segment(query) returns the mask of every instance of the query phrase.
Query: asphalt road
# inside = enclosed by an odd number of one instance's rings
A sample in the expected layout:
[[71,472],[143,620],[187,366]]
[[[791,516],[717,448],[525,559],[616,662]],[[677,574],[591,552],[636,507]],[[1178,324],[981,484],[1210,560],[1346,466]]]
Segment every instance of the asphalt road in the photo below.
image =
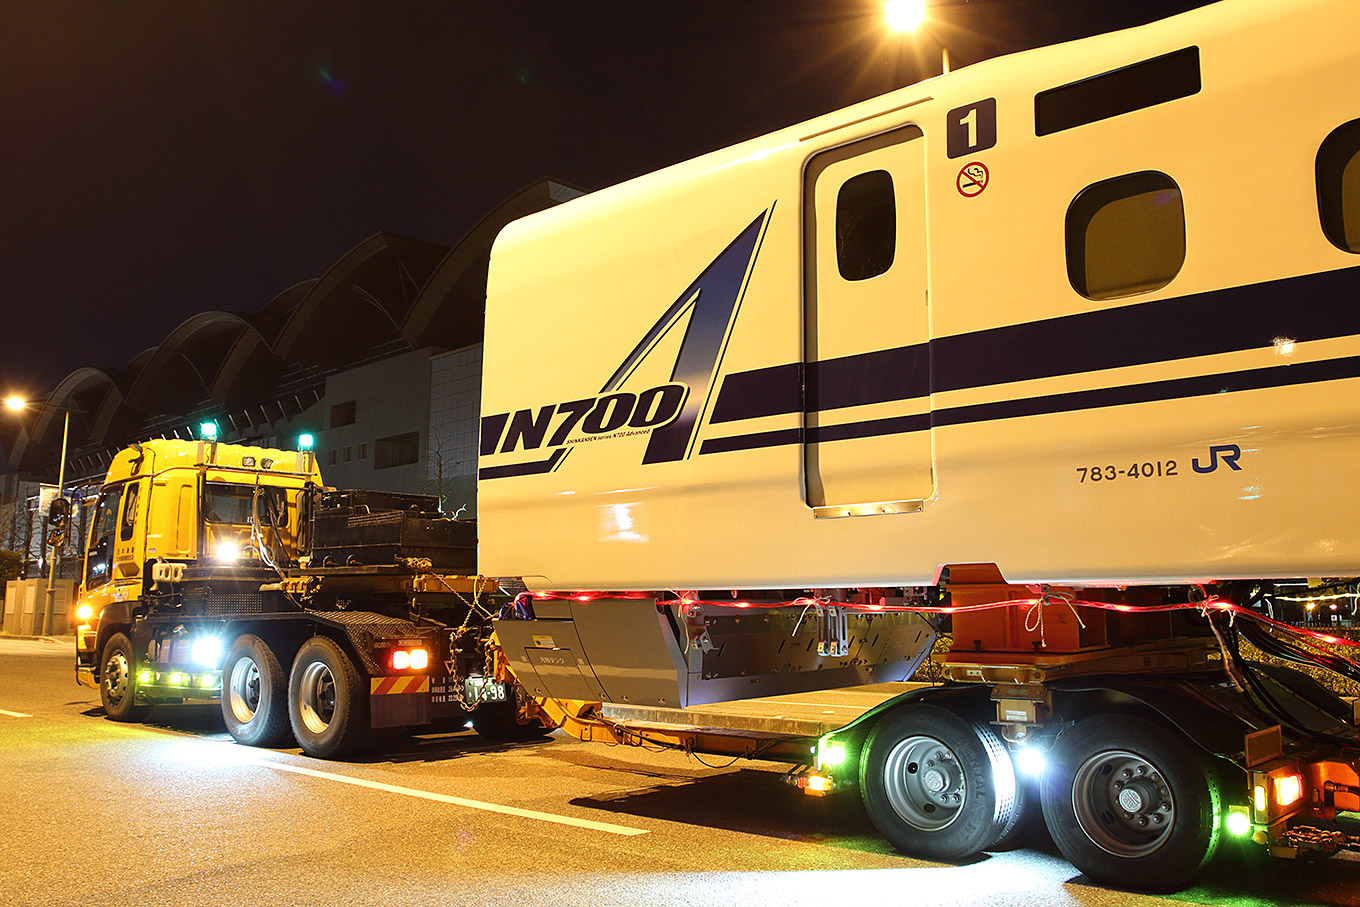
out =
[[68,644],[0,638],[0,901],[4,906],[81,904],[427,905],[652,905],[709,907],[865,904],[958,905],[1360,904],[1360,861],[1289,863],[1229,848],[1189,891],[1158,897],[1107,890],[1087,883],[1042,837],[1029,847],[953,866],[904,858],[879,841],[853,800],[808,798],[780,782],[783,766],[747,762],[713,769],[679,755],[580,743],[559,734],[537,743],[490,747],[472,732],[420,737],[386,755],[355,762],[322,762],[289,750],[254,750],[232,743],[214,707],[163,707],[147,725],[116,724],[104,718],[95,693],[75,684]]

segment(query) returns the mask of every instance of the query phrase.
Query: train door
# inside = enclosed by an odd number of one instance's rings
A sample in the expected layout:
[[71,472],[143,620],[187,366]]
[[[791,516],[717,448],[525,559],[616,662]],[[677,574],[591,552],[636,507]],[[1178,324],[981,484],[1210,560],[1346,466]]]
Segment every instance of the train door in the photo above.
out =
[[826,151],[810,159],[804,175],[804,455],[806,501],[818,517],[919,510],[933,490],[930,432],[925,209],[925,145],[920,128],[909,126]]

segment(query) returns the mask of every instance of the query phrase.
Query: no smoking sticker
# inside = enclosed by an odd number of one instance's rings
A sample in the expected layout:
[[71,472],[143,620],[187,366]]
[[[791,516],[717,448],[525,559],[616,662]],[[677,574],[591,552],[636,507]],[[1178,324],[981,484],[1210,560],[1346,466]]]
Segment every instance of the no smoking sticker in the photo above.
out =
[[986,166],[980,162],[969,162],[959,172],[956,182],[957,189],[962,196],[970,198],[978,196],[984,191],[989,182],[989,172]]

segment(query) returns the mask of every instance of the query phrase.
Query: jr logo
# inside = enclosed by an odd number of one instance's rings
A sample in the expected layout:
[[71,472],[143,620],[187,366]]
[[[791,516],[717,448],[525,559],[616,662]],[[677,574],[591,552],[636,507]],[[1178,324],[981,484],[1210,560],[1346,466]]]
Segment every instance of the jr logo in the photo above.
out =
[[[544,459],[515,465],[485,467],[478,471],[481,479],[550,472],[567,452],[569,439],[576,427],[589,434],[628,427],[652,431],[642,463],[668,462],[684,459],[690,451],[700,420],[713,391],[714,379],[771,214],[770,208],[747,226],[670,306],[623,361],[595,397],[481,417],[481,455],[486,456],[545,446],[558,448]],[[687,312],[689,317],[670,377],[671,383],[633,395],[621,391],[621,387],[671,330],[681,324]],[[550,435],[548,426],[560,415],[562,419]]]
[[1235,444],[1213,445],[1209,448],[1207,465],[1201,465],[1200,458],[1193,458],[1192,467],[1196,473],[1212,473],[1219,467],[1220,462],[1235,471],[1240,471],[1241,467],[1237,462],[1242,452],[1240,447]]

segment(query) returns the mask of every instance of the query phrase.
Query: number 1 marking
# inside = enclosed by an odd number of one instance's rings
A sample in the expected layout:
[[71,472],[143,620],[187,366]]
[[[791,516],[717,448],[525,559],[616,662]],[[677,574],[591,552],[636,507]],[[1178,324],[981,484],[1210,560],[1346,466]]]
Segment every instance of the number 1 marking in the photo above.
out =
[[966,115],[961,118],[959,122],[966,127],[968,131],[967,146],[970,151],[974,149],[978,144],[977,137],[977,107],[972,107]]

